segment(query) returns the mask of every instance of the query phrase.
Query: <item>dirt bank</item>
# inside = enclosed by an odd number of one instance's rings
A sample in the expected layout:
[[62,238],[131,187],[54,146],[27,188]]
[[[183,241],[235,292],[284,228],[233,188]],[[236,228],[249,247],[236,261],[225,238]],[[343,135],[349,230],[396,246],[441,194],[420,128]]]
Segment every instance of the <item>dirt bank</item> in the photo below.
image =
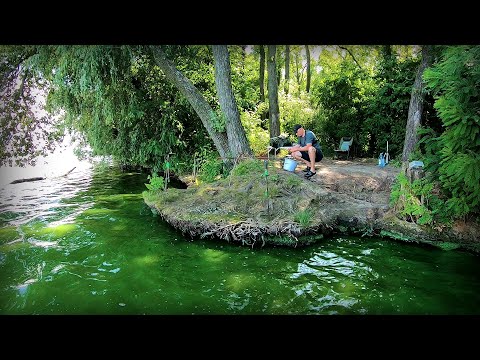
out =
[[391,188],[400,169],[388,165],[383,168],[378,167],[374,159],[339,160],[325,159],[317,164],[317,174],[310,180],[304,179],[303,165],[298,166],[294,173],[283,170],[281,159],[268,161],[268,176],[265,176],[264,164],[260,161],[239,165],[228,178],[221,179],[211,184],[194,184],[191,178],[183,178],[191,185],[186,189],[169,189],[165,192],[144,192],[144,198],[146,203],[168,223],[192,237],[213,237],[246,245],[269,244],[292,246],[306,245],[337,233],[349,233],[382,236],[407,241],[423,242],[447,248],[460,247],[478,252],[480,228],[475,224],[457,223],[452,229],[440,228],[434,229],[399,220],[390,212],[389,201]]

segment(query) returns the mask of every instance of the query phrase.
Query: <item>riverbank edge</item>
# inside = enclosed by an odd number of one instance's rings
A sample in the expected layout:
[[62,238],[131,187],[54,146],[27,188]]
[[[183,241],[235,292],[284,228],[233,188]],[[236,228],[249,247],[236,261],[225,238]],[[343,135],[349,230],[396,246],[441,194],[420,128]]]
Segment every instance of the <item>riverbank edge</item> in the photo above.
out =
[[[447,229],[436,230],[427,226],[423,226],[398,219],[390,210],[383,217],[368,223],[361,222],[356,218],[337,217],[335,223],[324,223],[306,227],[301,227],[298,223],[285,221],[282,226],[289,231],[278,231],[279,227],[259,222],[252,218],[234,223],[214,222],[203,219],[183,219],[181,214],[174,214],[164,207],[162,212],[154,202],[149,201],[144,198],[146,205],[164,221],[174,228],[192,239],[214,239],[246,246],[262,246],[266,245],[296,247],[307,246],[332,237],[342,235],[352,235],[364,237],[377,237],[410,243],[426,244],[446,250],[460,249],[480,254],[480,242],[470,235],[461,235],[455,231],[455,227]],[[250,231],[248,236],[238,236],[242,232],[246,234],[245,230]]]

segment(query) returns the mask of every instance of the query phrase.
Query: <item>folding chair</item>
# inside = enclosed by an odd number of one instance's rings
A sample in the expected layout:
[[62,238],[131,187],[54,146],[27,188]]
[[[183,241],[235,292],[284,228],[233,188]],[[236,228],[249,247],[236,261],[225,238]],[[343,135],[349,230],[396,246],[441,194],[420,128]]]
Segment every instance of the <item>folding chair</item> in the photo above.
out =
[[350,156],[350,149],[353,142],[353,137],[342,137],[339,144],[339,148],[334,150],[335,154],[334,159],[338,159],[340,155],[344,155],[347,160]]

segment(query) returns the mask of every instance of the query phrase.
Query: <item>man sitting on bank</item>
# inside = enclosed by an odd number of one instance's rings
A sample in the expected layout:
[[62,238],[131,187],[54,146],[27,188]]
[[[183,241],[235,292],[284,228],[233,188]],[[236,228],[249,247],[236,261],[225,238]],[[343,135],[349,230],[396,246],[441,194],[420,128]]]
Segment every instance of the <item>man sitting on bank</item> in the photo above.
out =
[[298,138],[298,143],[289,149],[289,151],[294,159],[304,162],[308,167],[302,171],[306,172],[305,178],[309,179],[316,174],[315,166],[315,162],[321,161],[323,157],[323,154],[318,140],[313,132],[309,130],[305,130],[302,125],[296,124],[293,128],[294,133]]

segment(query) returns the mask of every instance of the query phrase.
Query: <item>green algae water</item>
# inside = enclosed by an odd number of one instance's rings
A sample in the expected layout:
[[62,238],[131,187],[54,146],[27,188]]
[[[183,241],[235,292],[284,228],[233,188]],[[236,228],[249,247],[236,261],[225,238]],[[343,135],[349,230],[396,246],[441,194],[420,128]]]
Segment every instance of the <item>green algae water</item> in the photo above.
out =
[[189,239],[154,215],[144,203],[141,194],[146,188],[147,174],[122,173],[114,168],[95,167],[72,173],[64,178],[6,185],[0,191],[0,314],[221,314],[300,314],[304,315],[341,314],[480,314],[480,259],[478,255],[457,250],[447,251],[422,245],[371,238],[339,237],[325,240],[309,247],[295,249],[277,247],[249,248],[218,241]]

